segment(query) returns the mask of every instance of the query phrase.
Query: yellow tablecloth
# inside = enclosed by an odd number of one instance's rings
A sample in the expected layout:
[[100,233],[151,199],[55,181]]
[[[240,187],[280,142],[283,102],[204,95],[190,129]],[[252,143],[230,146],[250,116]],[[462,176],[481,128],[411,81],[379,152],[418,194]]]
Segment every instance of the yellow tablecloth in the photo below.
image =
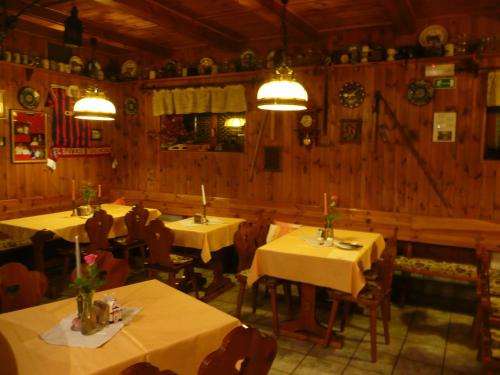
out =
[[[74,241],[75,235],[79,235],[80,242],[88,242],[89,240],[84,225],[88,217],[71,216],[71,211],[59,212],[15,219],[0,221],[0,231],[15,239],[31,238],[37,232],[45,229],[68,241]],[[124,219],[125,214],[133,208],[130,206],[111,204],[104,204],[100,206],[109,214],[113,216],[114,220],[113,225],[109,234],[109,238],[126,235],[127,231],[126,225]],[[160,211],[156,209],[149,209],[149,214],[148,221],[155,219],[161,215]]]
[[247,279],[250,285],[263,275],[267,275],[289,280],[311,284],[317,286],[327,287],[349,293],[356,296],[366,283],[362,271],[370,269],[372,262],[380,257],[385,247],[385,242],[382,235],[377,233],[352,231],[335,229],[334,234],[336,240],[345,241],[356,241],[364,246],[355,250],[343,250],[333,246],[329,247],[310,244],[317,236],[317,228],[304,226],[273,241],[259,248],[256,253]]
[[[128,366],[139,361],[148,361],[162,369],[168,368],[182,375],[196,374],[199,366],[205,356],[219,347],[225,335],[240,324],[237,319],[168,286],[156,280],[152,280],[111,290],[122,304],[128,306],[143,307],[131,323],[100,348],[88,349],[51,345],[44,342],[39,335],[76,310],[76,303],[74,299],[70,299],[4,314],[0,314],[0,331],[11,347],[19,375],[48,374],[52,375],[105,374],[115,375]],[[0,347],[0,373],[7,375],[4,371],[9,368],[9,350]]]
[[239,224],[245,220],[238,218],[216,217],[207,217],[223,222],[220,224],[208,224],[191,225],[194,221],[193,217],[182,220],[173,222],[165,222],[165,225],[174,231],[175,235],[174,245],[178,246],[194,248],[201,250],[201,258],[206,263],[211,260],[211,253],[233,244],[234,233],[237,231]]

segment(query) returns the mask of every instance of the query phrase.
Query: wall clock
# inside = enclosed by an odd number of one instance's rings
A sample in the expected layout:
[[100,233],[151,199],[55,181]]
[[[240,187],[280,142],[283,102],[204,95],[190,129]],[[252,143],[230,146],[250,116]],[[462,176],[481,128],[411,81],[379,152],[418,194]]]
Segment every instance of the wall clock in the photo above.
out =
[[340,102],[344,107],[351,108],[355,108],[362,104],[366,95],[365,89],[360,83],[353,81],[344,84],[340,90],[339,94],[338,94]]
[[317,116],[318,110],[307,110],[309,111],[300,112],[298,115],[298,130],[299,140],[302,145],[307,146],[311,146],[316,140],[318,130],[317,123]]

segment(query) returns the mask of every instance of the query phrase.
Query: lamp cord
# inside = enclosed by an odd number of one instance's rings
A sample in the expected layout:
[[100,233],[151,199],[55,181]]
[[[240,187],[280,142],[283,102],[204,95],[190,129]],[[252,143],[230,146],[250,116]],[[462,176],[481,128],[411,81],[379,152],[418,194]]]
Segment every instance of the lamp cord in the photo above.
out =
[[286,16],[286,8],[288,1],[289,0],[282,0],[283,7],[282,10],[281,20],[283,43],[282,64],[283,65],[287,65],[288,47],[287,35]]

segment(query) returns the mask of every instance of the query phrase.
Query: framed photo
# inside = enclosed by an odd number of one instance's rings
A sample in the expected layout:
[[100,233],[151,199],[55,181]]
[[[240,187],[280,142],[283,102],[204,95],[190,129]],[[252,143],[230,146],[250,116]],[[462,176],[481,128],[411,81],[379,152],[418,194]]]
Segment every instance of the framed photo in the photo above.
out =
[[0,90],[0,119],[6,119],[7,117],[7,112],[6,108],[5,101],[6,90]]
[[47,128],[46,113],[37,111],[15,110],[10,110],[11,141],[12,163],[46,163],[48,152],[47,137],[48,139]]
[[362,120],[360,119],[340,119],[340,143],[345,144],[349,143],[360,144],[361,140]]
[[455,142],[457,112],[434,112],[433,133],[433,142]]
[[95,128],[91,129],[91,140],[94,141],[102,141],[103,139],[103,129],[98,128]]

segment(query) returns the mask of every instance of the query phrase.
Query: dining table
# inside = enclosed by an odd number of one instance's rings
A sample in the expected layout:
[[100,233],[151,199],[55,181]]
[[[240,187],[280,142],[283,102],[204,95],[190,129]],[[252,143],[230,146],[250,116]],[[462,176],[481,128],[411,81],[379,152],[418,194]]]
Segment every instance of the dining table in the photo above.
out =
[[194,217],[189,217],[185,219],[171,222],[164,222],[167,227],[174,231],[175,236],[173,245],[178,247],[189,248],[200,250],[200,256],[203,262],[210,266],[213,272],[213,279],[205,289],[204,301],[209,301],[234,286],[234,282],[229,278],[223,275],[223,262],[221,250],[234,244],[234,235],[238,228],[239,224],[246,220],[238,218],[211,216],[207,216],[206,222],[195,222]]
[[76,299],[72,298],[12,312],[0,314],[0,373],[7,375],[13,374],[26,375],[38,374],[91,375],[115,375],[134,363],[146,361],[161,369],[169,369],[179,374],[185,375],[196,374],[201,363],[208,354],[219,348],[226,334],[239,325],[239,320],[157,280],[151,280],[97,293],[94,299],[102,299],[105,294],[113,294],[123,309],[133,307],[139,312],[113,336],[107,342],[96,348],[73,346],[68,346],[70,340],[62,336],[63,342],[56,345],[46,342],[48,333],[65,319],[76,314]]
[[[79,241],[83,243],[90,242],[85,227],[85,223],[90,216],[83,216],[73,215],[73,211],[63,211],[51,213],[0,221],[0,232],[4,233],[15,240],[31,238],[33,243],[33,249],[34,269],[44,272],[45,268],[44,255],[44,250],[46,242],[56,237],[71,242],[75,242],[75,236],[79,235]],[[113,217],[113,224],[109,233],[108,238],[112,238],[127,235],[127,228],[125,222],[125,216],[132,208],[132,206],[113,204],[101,204],[100,209],[104,210]],[[159,210],[152,208],[148,208],[149,213],[148,222],[157,218],[162,214]]]
[[[366,283],[364,272],[370,269],[373,263],[380,258],[385,247],[385,242],[383,237],[380,233],[335,229],[333,243],[324,242],[318,235],[318,227],[302,226],[297,229],[278,238],[258,248],[254,256],[248,275],[247,283],[251,285],[264,275],[300,283],[300,310],[297,319],[284,322],[279,326],[279,332],[284,335],[315,342],[322,342],[326,333],[325,328],[316,320],[316,287],[323,287],[338,290],[356,296],[362,289]],[[340,347],[342,343],[341,337],[336,337],[330,344],[334,347]]]

